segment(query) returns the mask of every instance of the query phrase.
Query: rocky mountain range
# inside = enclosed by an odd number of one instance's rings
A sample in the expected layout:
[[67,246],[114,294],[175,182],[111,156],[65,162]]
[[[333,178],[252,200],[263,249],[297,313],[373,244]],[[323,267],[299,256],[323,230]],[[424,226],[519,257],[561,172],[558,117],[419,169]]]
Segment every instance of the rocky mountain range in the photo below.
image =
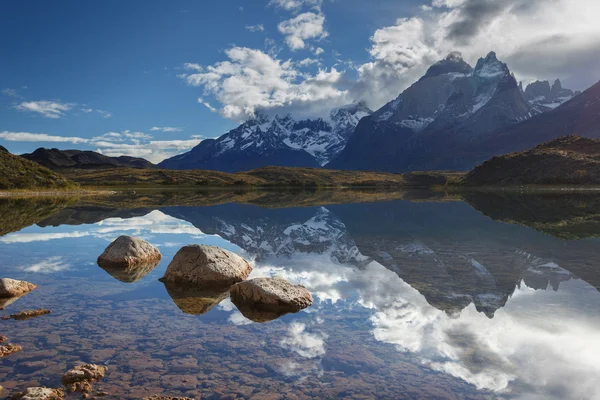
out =
[[128,168],[155,168],[154,164],[142,158],[131,157],[127,156],[111,157],[91,151],[71,150],[60,150],[55,148],[49,149],[43,148],[39,148],[32,153],[24,154],[20,156],[51,169],[76,168],[86,169],[101,168],[130,167]]
[[556,108],[576,95],[578,95],[582,92],[573,92],[572,90],[563,88],[561,82],[558,78],[551,87],[549,81],[536,81],[530,84],[523,90],[522,82],[518,85],[523,92],[524,98],[541,112]]
[[[325,167],[329,169],[372,170],[391,172],[402,172],[420,170],[469,170],[488,158],[507,151],[500,147],[490,152],[483,150],[506,130],[557,109],[579,94],[563,87],[559,79],[551,85],[548,81],[536,81],[523,88],[505,63],[498,59],[496,53],[491,52],[472,67],[456,52],[431,66],[423,77],[403,92],[395,99],[373,113],[362,103],[333,110],[327,118],[297,120],[292,115],[274,117],[261,113],[228,133],[214,140],[205,140],[189,152],[163,161],[159,167],[173,169],[204,169],[234,172],[266,166]],[[534,143],[525,136],[513,139],[514,151],[521,150],[551,139],[572,133],[562,128],[559,135],[550,135]]]
[[465,170],[470,169],[485,159],[480,157],[476,144],[483,143],[509,127],[516,126],[559,105],[558,102],[565,101],[574,93],[563,89],[558,81],[548,92],[541,89],[542,83],[529,85],[524,92],[506,64],[499,60],[492,51],[484,58],[480,58],[474,69],[457,54],[451,54],[445,59],[433,65],[421,79],[403,92],[400,96],[361,121],[344,150],[326,167],[334,169],[377,170],[396,172],[444,169]]
[[283,116],[271,116],[261,113],[219,138],[205,140],[188,152],[160,162],[159,167],[170,169],[198,169],[217,170],[227,172],[236,172],[249,170],[265,166],[318,167],[325,165],[341,151],[361,118],[372,113],[363,102],[332,110],[327,118],[298,120],[289,115]]

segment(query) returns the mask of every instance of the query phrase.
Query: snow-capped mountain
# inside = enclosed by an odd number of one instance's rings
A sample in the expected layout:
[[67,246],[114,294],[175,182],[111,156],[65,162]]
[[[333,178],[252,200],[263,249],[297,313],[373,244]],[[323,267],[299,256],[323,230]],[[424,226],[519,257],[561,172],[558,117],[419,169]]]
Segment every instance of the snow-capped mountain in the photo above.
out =
[[[336,169],[350,169],[381,170],[397,172],[420,169],[470,169],[474,160],[465,160],[464,156],[452,157],[466,144],[490,135],[508,126],[528,120],[541,111],[526,101],[515,78],[506,64],[500,61],[495,52],[490,52],[486,57],[479,59],[474,69],[455,53],[432,65],[424,76],[395,99],[360,122],[344,150],[327,166]],[[438,153],[443,153],[444,160]]]
[[234,172],[272,165],[281,166],[318,167],[326,164],[343,149],[361,118],[369,115],[373,112],[368,109],[363,102],[332,110],[327,118],[306,119],[302,120],[294,119],[291,115],[281,116],[269,116],[260,112],[253,118],[219,138],[205,140],[189,152],[164,161],[159,165],[164,168],[179,169],[207,169]]
[[[546,111],[556,108],[580,93],[581,92],[573,92],[572,90],[563,88],[561,82],[558,78],[551,87],[549,81],[537,81],[528,85],[523,92],[525,99],[531,104],[542,111]],[[522,88],[521,83],[520,86]]]
[[365,265],[371,260],[362,255],[340,219],[325,207],[293,209],[264,209],[252,206],[233,204],[208,208],[182,207],[164,208],[163,212],[171,216],[188,221],[205,233],[218,235],[246,251],[249,255],[257,260],[284,258],[301,255],[321,255],[336,263],[348,263],[356,265]]

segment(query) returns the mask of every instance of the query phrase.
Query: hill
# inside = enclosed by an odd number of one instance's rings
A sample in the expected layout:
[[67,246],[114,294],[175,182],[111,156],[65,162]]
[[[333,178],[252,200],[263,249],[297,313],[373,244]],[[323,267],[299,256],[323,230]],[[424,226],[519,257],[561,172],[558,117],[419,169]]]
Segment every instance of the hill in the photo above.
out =
[[145,159],[125,156],[115,157],[111,157],[91,151],[71,150],[65,150],[39,148],[32,153],[22,155],[22,157],[54,170],[58,169],[69,168],[91,169],[123,167],[132,168],[153,168],[156,166]]
[[13,155],[8,152],[0,151],[0,186],[0,190],[13,189],[28,189],[51,188],[64,188],[74,186],[70,181],[42,166],[18,156]]
[[183,186],[224,187],[246,186],[259,187],[410,187],[441,185],[460,180],[462,174],[446,172],[413,173],[401,175],[388,173],[336,171],[313,168],[265,167],[246,172],[232,174],[216,171],[190,170],[183,171],[155,169],[131,169],[127,168],[96,170],[63,170],[64,175],[82,185],[103,186]]
[[494,157],[475,169],[465,176],[464,181],[467,185],[485,186],[500,185],[520,185],[527,184],[554,185],[558,184],[577,185],[595,185],[600,184],[600,140],[585,138],[573,135],[552,140],[526,151]]

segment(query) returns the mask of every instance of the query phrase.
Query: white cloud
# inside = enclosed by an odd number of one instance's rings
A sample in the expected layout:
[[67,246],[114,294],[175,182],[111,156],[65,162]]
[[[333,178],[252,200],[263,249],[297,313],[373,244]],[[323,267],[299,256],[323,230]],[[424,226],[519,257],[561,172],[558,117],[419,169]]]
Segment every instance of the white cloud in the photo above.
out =
[[[257,110],[289,107],[297,111],[320,109],[348,103],[348,91],[337,88],[342,81],[342,74],[334,68],[320,71],[314,76],[298,72],[291,61],[281,61],[259,50],[239,47],[233,47],[225,52],[229,60],[196,70],[200,72],[184,77],[189,85],[203,87],[205,95],[213,95],[223,106],[219,111],[223,116],[234,119],[241,119],[253,114]],[[209,104],[203,99],[199,99],[204,105]]]
[[142,157],[152,162],[156,163],[173,156],[189,150],[199,144],[205,138],[200,135],[191,135],[190,139],[174,140],[151,140],[154,136],[141,132],[134,132],[127,130],[120,132],[109,132],[102,135],[90,138],[74,137],[70,137],[40,133],[18,132],[10,132],[6,131],[0,132],[0,138],[9,141],[63,143],[84,144],[95,147],[95,151],[108,156],[120,156],[124,155],[136,157]]
[[265,28],[263,24],[258,24],[256,25],[247,25],[246,24],[245,29],[251,32],[264,32],[265,30]]
[[322,0],[271,0],[269,4],[283,9],[289,11],[296,10],[305,6],[310,6],[308,7],[317,6],[321,5]]
[[40,114],[46,118],[57,119],[65,116],[65,113],[73,108],[74,104],[68,103],[63,103],[59,101],[50,101],[43,100],[39,101],[27,101],[23,102],[15,107],[17,110],[25,112],[31,112]]
[[90,234],[87,232],[75,231],[77,232],[61,233],[16,233],[10,234],[0,238],[0,242],[6,244],[17,244],[21,243],[42,242],[53,240],[57,240],[69,238],[79,238],[84,237]]
[[87,143],[88,139],[77,137],[70,137],[53,135],[24,132],[12,132],[4,131],[0,133],[0,138],[9,141],[34,142],[50,142],[77,143]]
[[8,88],[6,88],[2,90],[2,94],[4,94],[4,95],[16,98],[23,98],[23,96],[19,95],[16,89]]
[[492,50],[496,51],[501,59],[507,63],[518,79],[525,80],[561,78],[566,85],[578,89],[585,89],[600,78],[600,27],[595,16],[600,13],[600,3],[595,0],[558,0],[554,1],[534,0],[436,0],[429,4],[424,4],[421,14],[413,18],[399,18],[395,25],[377,30],[371,38],[372,44],[370,51],[373,60],[359,67],[359,79],[354,96],[366,98],[372,107],[378,107],[392,99],[421,76],[431,64],[453,51],[459,51],[471,65]]
[[34,264],[27,266],[20,267],[23,271],[28,272],[47,274],[68,270],[72,267],[60,256],[55,256]]
[[107,118],[107,119],[112,117],[112,113],[102,110],[96,110],[96,112],[100,114],[103,118]]
[[327,32],[324,28],[325,18],[323,14],[319,12],[305,12],[291,19],[281,22],[278,26],[279,32],[285,35],[285,41],[289,48],[294,51],[305,48],[305,41],[312,39],[320,40],[328,36]]
[[312,333],[306,332],[306,324],[302,323],[292,323],[289,328],[287,336],[282,339],[280,343],[283,348],[289,349],[306,358],[315,358],[325,355],[325,341],[327,335],[320,333]]
[[181,132],[182,130],[181,128],[175,127],[156,127],[156,126],[149,129],[152,131],[171,132]]

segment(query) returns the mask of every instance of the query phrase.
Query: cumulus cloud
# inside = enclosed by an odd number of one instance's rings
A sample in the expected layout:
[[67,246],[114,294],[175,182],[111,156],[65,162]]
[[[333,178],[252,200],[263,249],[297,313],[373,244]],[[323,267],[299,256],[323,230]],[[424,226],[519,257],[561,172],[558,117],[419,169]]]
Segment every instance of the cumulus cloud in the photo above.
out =
[[[205,67],[194,64],[188,64],[188,69],[193,69],[194,73],[183,77],[189,85],[202,87],[205,94],[214,96],[223,106],[219,111],[223,116],[234,119],[242,119],[252,115],[259,109],[292,108],[298,112],[323,108],[348,103],[348,91],[340,89],[343,80],[341,73],[334,68],[330,70],[320,70],[316,75],[302,74],[297,71],[295,63],[277,59],[259,50],[240,47],[233,47],[225,52],[229,60]],[[202,98],[198,100],[207,104]]]
[[401,91],[421,76],[431,64],[453,51],[460,51],[467,61],[474,64],[478,58],[493,50],[507,63],[518,79],[526,80],[561,78],[567,86],[577,89],[585,89],[600,79],[600,27],[595,16],[600,12],[600,3],[594,0],[534,0],[436,0],[422,8],[423,12],[416,17],[398,19],[395,25],[377,30],[371,38],[372,44],[370,51],[372,61],[359,67],[359,78],[354,96],[367,98],[371,106],[377,107],[397,96]]
[[43,100],[39,101],[27,101],[23,102],[15,107],[18,111],[37,113],[47,118],[56,119],[64,117],[66,112],[72,109],[74,105],[70,103],[63,103],[59,101],[50,101]]
[[292,323],[289,328],[287,336],[282,339],[280,343],[283,348],[289,349],[295,352],[302,357],[309,358],[315,358],[325,355],[325,339],[328,337],[322,333],[311,333],[306,331],[306,324],[302,323]]
[[[424,2],[417,15],[410,18],[399,18],[394,25],[380,28],[373,33],[368,51],[371,60],[361,65],[338,60],[348,70],[322,69],[331,79],[314,83],[315,76],[297,71],[306,61],[281,60],[276,51],[266,52],[245,48],[235,47],[225,52],[228,59],[208,67],[195,64],[185,64],[191,74],[182,77],[191,85],[203,87],[205,94],[199,102],[229,118],[239,119],[252,115],[255,110],[284,108],[294,113],[333,107],[362,100],[375,110],[392,100],[424,74],[430,65],[456,51],[462,53],[466,61],[474,65],[478,59],[493,50],[507,63],[518,79],[527,82],[535,80],[560,78],[565,86],[577,90],[585,89],[600,79],[600,27],[596,17],[600,12],[600,3],[594,0],[434,0]],[[293,12],[295,16],[280,23],[279,30],[285,37],[285,43],[293,50],[305,48],[319,56],[325,50],[310,43],[326,36],[325,19],[318,1],[298,0],[272,0],[270,4],[287,11]]]
[[306,45],[306,41],[311,39],[320,40],[328,36],[328,32],[324,29],[325,19],[323,14],[319,12],[305,12],[293,18],[282,22],[278,25],[278,29],[281,34],[285,35],[285,42],[292,51],[304,49]]

